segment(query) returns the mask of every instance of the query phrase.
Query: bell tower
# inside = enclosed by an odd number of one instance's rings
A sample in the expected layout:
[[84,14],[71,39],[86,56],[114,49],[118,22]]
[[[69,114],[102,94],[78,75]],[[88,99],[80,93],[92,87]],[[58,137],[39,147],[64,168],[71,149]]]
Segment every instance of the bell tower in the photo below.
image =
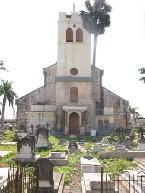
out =
[[92,79],[91,74],[91,43],[90,34],[83,28],[82,23],[81,17],[75,10],[75,6],[73,6],[73,12],[69,15],[63,12],[59,13],[58,28],[58,42],[56,76],[55,80],[56,84],[56,103],[57,129],[64,129],[66,134],[73,134],[77,135],[81,134],[82,135],[85,131],[85,125],[89,124],[90,117],[91,101],[91,83]]
[[73,5],[73,11],[70,16],[65,13],[60,11],[59,15],[58,28],[58,40],[57,61],[57,78],[62,77],[91,77],[91,49],[90,34],[84,29],[82,25],[82,21],[80,15],[76,12],[75,11],[75,5]]

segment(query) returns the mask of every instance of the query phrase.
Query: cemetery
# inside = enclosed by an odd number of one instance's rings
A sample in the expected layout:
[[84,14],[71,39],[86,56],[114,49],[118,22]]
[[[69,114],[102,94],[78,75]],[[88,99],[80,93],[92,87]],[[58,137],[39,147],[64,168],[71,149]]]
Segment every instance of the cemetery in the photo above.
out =
[[12,193],[11,189],[14,189],[20,193],[28,191],[39,193],[43,192],[50,193],[56,192],[61,193],[73,193],[77,192],[82,193],[121,193],[126,192],[131,193],[132,191],[136,193],[143,193],[145,190],[145,160],[144,139],[140,139],[136,133],[129,149],[125,142],[128,135],[123,139],[118,136],[111,136],[99,138],[84,137],[84,139],[73,136],[57,136],[49,135],[45,126],[42,126],[38,126],[37,130],[32,132],[18,133],[14,140],[7,141],[4,137],[0,142],[0,191],[3,193],[7,192]]

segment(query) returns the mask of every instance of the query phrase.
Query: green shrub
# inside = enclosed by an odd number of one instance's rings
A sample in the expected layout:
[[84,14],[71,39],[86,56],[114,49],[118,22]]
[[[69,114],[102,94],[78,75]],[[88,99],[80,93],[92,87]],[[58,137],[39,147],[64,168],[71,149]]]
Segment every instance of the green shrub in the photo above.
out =
[[5,133],[5,138],[4,136],[5,141],[13,141],[15,133],[16,132],[12,129],[13,130],[7,130]]
[[105,170],[105,172],[107,172],[111,174],[117,175],[121,174],[124,170],[132,169],[137,166],[136,165],[132,160],[128,159],[127,159],[111,158],[110,159],[106,159],[102,160],[103,165]]
[[59,140],[59,139],[53,136],[49,136],[49,139],[48,139],[51,144],[55,146],[56,145],[58,144]]
[[66,147],[61,145],[57,145],[56,147],[55,145],[53,149],[52,147],[52,151],[60,152],[64,152],[66,149]]

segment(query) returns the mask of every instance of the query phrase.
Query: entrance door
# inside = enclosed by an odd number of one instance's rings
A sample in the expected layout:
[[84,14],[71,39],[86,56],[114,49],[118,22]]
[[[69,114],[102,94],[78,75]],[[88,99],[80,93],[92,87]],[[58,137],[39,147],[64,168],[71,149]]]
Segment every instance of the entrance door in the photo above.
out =
[[75,135],[79,135],[79,115],[78,114],[74,112],[75,113],[71,113],[69,117],[69,133],[71,136],[71,134]]

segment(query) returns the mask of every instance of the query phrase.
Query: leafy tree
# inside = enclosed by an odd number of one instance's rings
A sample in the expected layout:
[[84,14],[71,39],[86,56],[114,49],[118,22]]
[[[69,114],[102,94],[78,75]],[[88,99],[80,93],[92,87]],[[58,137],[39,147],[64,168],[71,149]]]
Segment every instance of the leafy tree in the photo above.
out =
[[12,82],[2,80],[2,84],[0,86],[0,96],[3,96],[2,108],[1,121],[1,125],[3,130],[4,122],[4,120],[5,108],[7,100],[8,100],[9,104],[9,106],[12,106],[13,108],[13,103],[15,98],[17,98],[17,96],[15,92],[13,90],[12,86]]
[[111,12],[111,6],[106,3],[105,0],[94,0],[94,3],[92,4],[91,5],[90,0],[86,0],[85,2],[85,6],[87,11],[80,11],[80,13],[84,27],[89,33],[94,35],[94,44],[93,53],[92,72],[92,112],[91,118],[92,117],[91,123],[92,125],[92,129],[96,129],[96,122],[95,118],[96,108],[95,89],[95,71],[96,55],[96,51],[97,39],[98,35],[104,34],[105,30],[105,28],[110,26],[110,17],[109,13]]
[[[139,69],[140,73],[141,74],[145,74],[145,68],[141,68]],[[145,77],[141,77],[139,80],[144,82],[145,84]]]

